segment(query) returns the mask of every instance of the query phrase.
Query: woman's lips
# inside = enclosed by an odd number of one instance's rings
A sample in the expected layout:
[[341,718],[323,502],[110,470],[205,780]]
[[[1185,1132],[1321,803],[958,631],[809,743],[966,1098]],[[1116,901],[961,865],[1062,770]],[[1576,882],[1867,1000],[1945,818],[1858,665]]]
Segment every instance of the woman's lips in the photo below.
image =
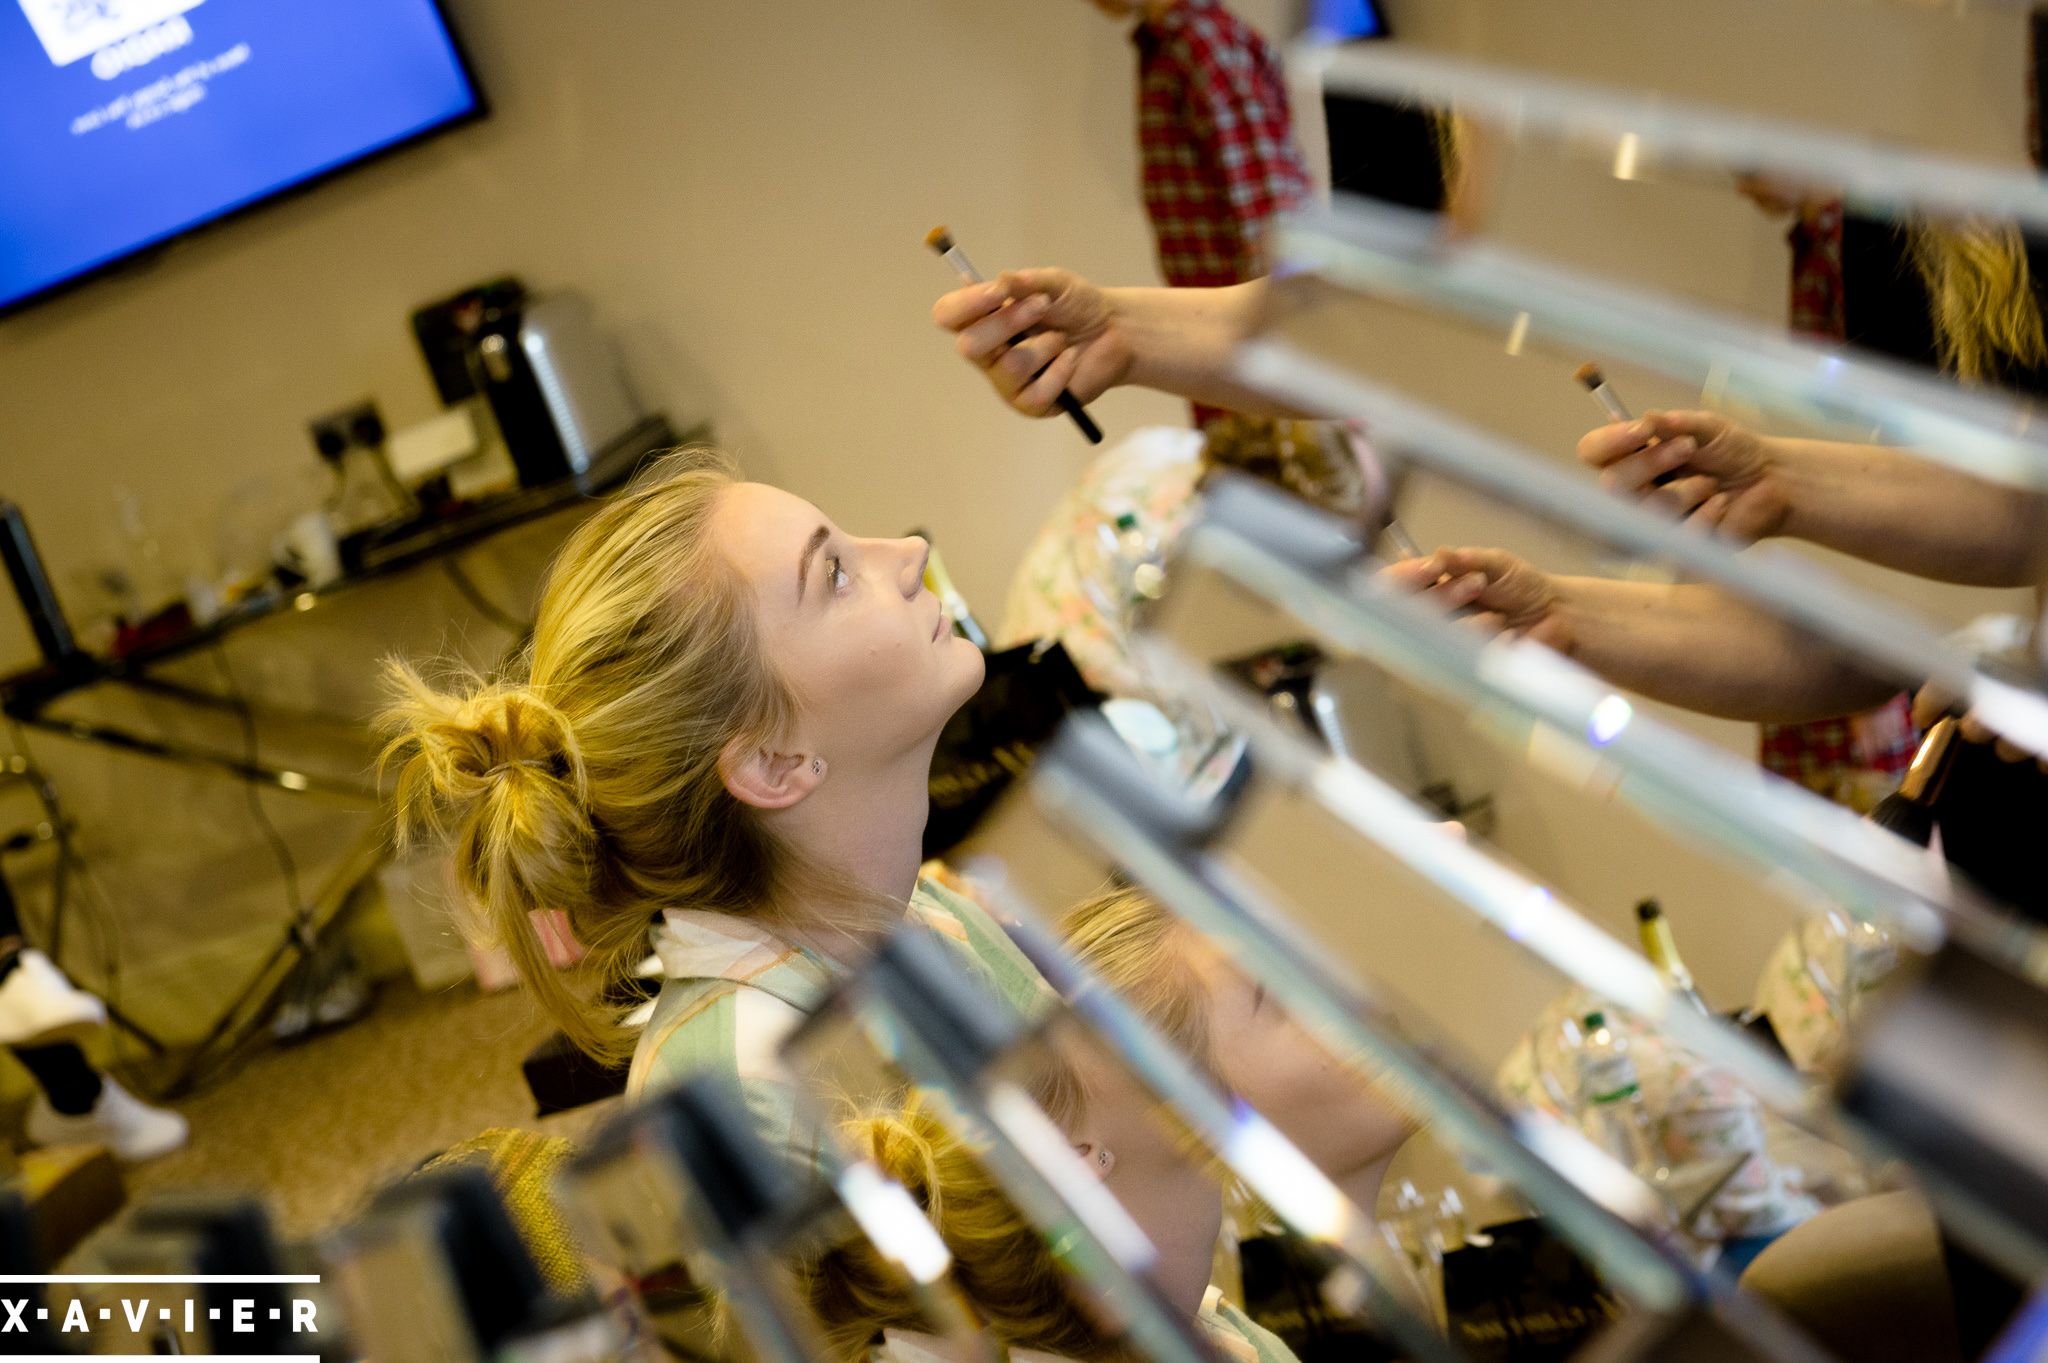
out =
[[931,637],[933,642],[937,642],[946,631],[950,623],[945,611],[942,606]]

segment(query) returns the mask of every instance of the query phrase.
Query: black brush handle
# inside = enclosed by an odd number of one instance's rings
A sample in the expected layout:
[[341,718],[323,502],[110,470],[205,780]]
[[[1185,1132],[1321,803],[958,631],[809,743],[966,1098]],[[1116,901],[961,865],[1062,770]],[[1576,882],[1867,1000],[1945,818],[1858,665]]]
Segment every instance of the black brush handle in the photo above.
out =
[[1057,406],[1068,415],[1090,444],[1100,444],[1103,440],[1103,433],[1080,402],[1068,391],[1062,390],[1056,399]]

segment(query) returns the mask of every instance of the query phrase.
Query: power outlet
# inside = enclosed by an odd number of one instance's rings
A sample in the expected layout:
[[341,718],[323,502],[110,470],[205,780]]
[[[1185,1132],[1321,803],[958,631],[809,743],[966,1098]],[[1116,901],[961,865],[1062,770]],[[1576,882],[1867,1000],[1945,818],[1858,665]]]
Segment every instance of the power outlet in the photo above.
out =
[[338,463],[349,448],[356,446],[377,450],[386,442],[386,426],[374,400],[366,399],[348,407],[309,421],[309,431],[316,449],[322,458],[331,463]]

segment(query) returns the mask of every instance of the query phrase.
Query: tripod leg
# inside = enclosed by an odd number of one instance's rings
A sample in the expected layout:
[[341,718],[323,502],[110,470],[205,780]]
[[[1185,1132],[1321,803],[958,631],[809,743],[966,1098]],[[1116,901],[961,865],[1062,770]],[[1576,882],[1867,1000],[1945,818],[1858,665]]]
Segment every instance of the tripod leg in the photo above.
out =
[[102,1000],[107,1010],[109,1022],[139,1040],[152,1054],[161,1056],[167,1053],[168,1048],[161,1039],[113,1005]]

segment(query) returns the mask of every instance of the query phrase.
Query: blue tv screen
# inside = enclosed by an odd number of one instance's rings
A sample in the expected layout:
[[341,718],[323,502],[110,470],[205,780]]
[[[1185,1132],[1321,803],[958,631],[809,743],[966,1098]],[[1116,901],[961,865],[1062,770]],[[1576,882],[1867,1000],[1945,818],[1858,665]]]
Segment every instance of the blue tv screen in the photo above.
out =
[[1375,0],[1313,0],[1309,24],[1310,32],[1318,41],[1339,42],[1387,36],[1388,26]]
[[0,0],[0,313],[16,308],[150,247],[375,154],[483,113],[481,96],[436,0]]

